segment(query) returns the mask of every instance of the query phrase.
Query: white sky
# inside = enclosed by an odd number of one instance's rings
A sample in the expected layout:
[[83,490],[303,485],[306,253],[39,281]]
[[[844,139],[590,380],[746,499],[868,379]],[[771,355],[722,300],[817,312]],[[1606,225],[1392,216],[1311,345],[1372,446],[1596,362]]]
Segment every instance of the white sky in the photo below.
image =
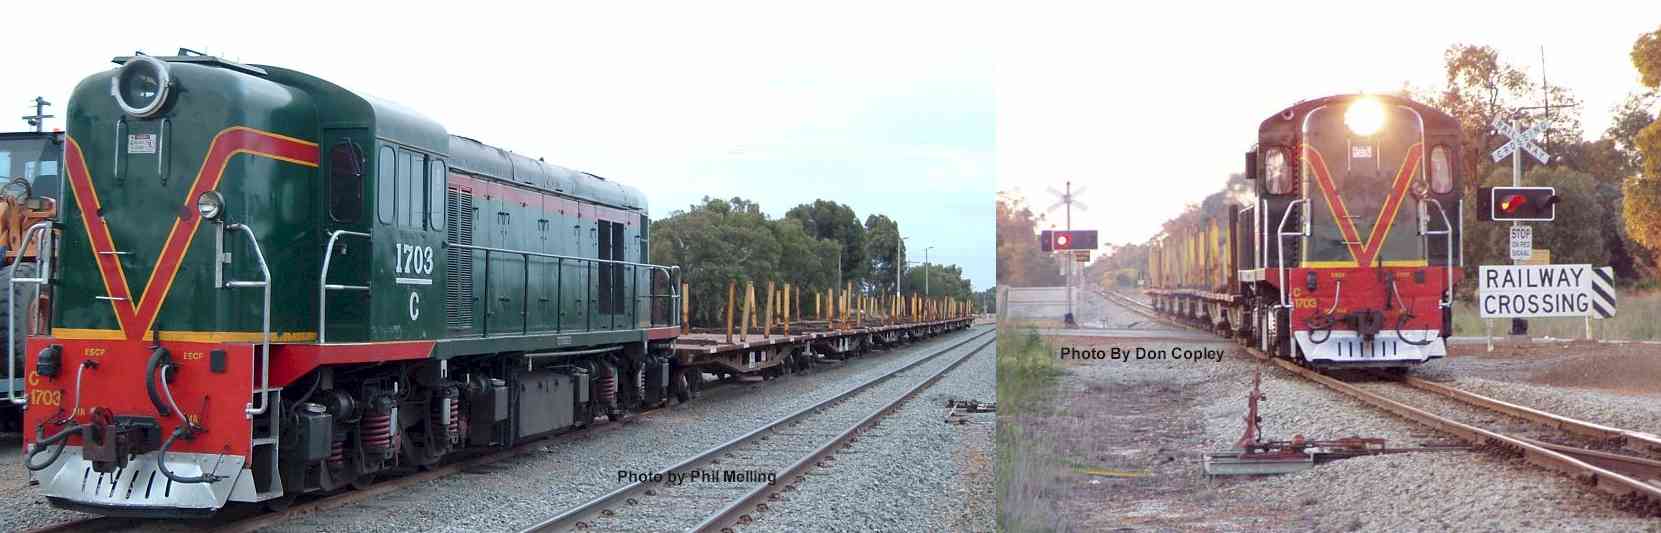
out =
[[[1661,28],[1661,1],[1457,2],[1444,0],[1379,3],[1301,2],[1269,7],[1261,2],[1162,2],[1008,5],[997,15],[1005,36],[997,46],[998,189],[1020,191],[1038,214],[1056,202],[1044,189],[1069,180],[1088,189],[1079,199],[1091,209],[1073,214],[1074,229],[1100,229],[1103,243],[1143,242],[1184,207],[1220,189],[1228,174],[1240,171],[1261,119],[1299,100],[1360,91],[1392,91],[1407,83],[1420,88],[1444,86],[1443,51],[1454,42],[1496,46],[1502,59],[1525,66],[1536,80],[1540,73],[1540,47],[1544,45],[1549,83],[1569,87],[1585,102],[1580,114],[1588,136],[1600,136],[1609,123],[1609,110],[1639,85],[1628,55],[1637,35]],[[1060,226],[1063,215],[1059,209],[1047,220]]]
[[[495,5],[484,1],[363,7],[355,2],[286,2],[278,9],[242,12],[223,2],[169,2],[138,10],[130,2],[100,8],[88,2],[28,2],[0,7],[9,52],[0,55],[0,131],[22,130],[34,96],[46,96],[61,117],[72,86],[89,74],[114,67],[108,59],[138,50],[166,55],[184,46],[244,62],[289,67],[406,105],[442,123],[454,133],[624,182],[646,192],[654,217],[685,208],[705,195],[754,199],[775,218],[796,205],[822,197],[850,204],[861,217],[880,212],[898,220],[917,261],[926,245],[934,262],[962,265],[978,290],[993,284],[994,110],[991,41],[985,38],[989,12],[963,3],[855,3],[817,4],[672,2],[629,4],[606,2]],[[92,20],[97,13],[135,13],[130,20]]]

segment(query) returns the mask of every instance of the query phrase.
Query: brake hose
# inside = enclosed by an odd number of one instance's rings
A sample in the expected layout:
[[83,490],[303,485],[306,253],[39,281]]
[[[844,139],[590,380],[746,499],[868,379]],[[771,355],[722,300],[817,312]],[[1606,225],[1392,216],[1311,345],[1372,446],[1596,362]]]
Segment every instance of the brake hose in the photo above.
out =
[[1397,304],[1402,310],[1398,317],[1395,329],[1396,336],[1403,342],[1415,346],[1424,346],[1434,342],[1428,338],[1421,341],[1412,341],[1405,338],[1402,333],[1402,329],[1410,319],[1415,316],[1410,311],[1411,308],[1405,306],[1400,297],[1400,293],[1396,285],[1396,281],[1394,277],[1390,278],[1391,292],[1394,296]]
[[[86,434],[91,428],[86,425],[75,424],[50,437],[42,438],[43,434],[41,426],[36,428],[36,442],[32,444],[25,462],[26,468],[31,471],[37,471],[42,470],[57,462],[67,444],[68,437],[79,432],[85,441]],[[52,447],[52,452],[48,461],[37,465],[33,459],[48,448],[48,447]]]
[[[157,468],[166,478],[176,483],[211,483],[224,478],[209,472],[194,476],[181,476],[174,473],[168,468],[166,458],[168,451],[177,439],[191,440],[201,429],[178,407],[167,382],[164,378],[161,382],[161,387],[169,405],[183,422],[170,435],[163,443],[159,450],[157,460]],[[164,374],[174,366],[170,363],[161,365],[161,370]]]
[[[166,417],[171,414],[167,405],[163,404],[156,388],[155,374],[160,366],[172,367],[168,360],[168,351],[164,348],[159,346],[154,349],[146,364],[145,375],[146,392],[153,406],[157,409],[159,416]],[[166,370],[163,370],[163,380],[165,385],[166,377]]]

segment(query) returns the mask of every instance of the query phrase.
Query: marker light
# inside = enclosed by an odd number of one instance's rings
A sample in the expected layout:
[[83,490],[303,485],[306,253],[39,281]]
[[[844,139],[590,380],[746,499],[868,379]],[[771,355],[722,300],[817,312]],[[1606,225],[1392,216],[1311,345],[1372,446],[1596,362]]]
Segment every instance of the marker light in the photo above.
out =
[[211,221],[216,220],[222,215],[224,203],[223,197],[217,191],[207,191],[200,195],[197,200],[197,208],[199,213],[202,218]]
[[1375,133],[1383,124],[1385,120],[1384,108],[1380,102],[1375,98],[1363,96],[1353,101],[1349,106],[1345,114],[1345,123],[1356,135],[1369,136]]

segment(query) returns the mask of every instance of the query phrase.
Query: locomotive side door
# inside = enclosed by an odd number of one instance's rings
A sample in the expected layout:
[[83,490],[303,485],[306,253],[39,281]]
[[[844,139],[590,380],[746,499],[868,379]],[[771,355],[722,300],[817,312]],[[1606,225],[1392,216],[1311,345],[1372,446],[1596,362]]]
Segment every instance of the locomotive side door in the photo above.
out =
[[384,141],[377,148],[375,173],[376,207],[372,233],[374,256],[370,263],[370,341],[433,339],[438,338],[443,326],[443,250],[445,215],[444,192],[448,177],[442,157]]
[[[319,253],[335,232],[369,233],[374,216],[372,191],[374,143],[366,128],[326,129],[323,136],[324,164],[322,171],[325,178],[321,241],[308,254]],[[325,296],[325,329],[316,333],[329,342],[367,341],[370,296],[367,290],[331,290]],[[366,287],[369,278],[370,240],[360,236],[342,234],[335,238],[333,249],[325,252],[330,267],[325,284]],[[267,253],[282,254],[282,250]]]

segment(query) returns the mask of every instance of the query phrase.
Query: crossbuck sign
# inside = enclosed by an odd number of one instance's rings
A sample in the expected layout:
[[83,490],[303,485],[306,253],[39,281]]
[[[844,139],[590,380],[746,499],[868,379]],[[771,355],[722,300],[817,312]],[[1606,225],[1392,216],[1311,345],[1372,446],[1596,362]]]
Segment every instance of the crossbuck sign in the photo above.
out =
[[1500,119],[1496,118],[1492,125],[1497,132],[1507,137],[1511,140],[1491,153],[1496,164],[1520,149],[1530,154],[1542,164],[1549,163],[1550,156],[1538,146],[1532,143],[1533,139],[1544,133],[1547,123],[1542,122],[1523,132],[1519,133],[1517,129]]

